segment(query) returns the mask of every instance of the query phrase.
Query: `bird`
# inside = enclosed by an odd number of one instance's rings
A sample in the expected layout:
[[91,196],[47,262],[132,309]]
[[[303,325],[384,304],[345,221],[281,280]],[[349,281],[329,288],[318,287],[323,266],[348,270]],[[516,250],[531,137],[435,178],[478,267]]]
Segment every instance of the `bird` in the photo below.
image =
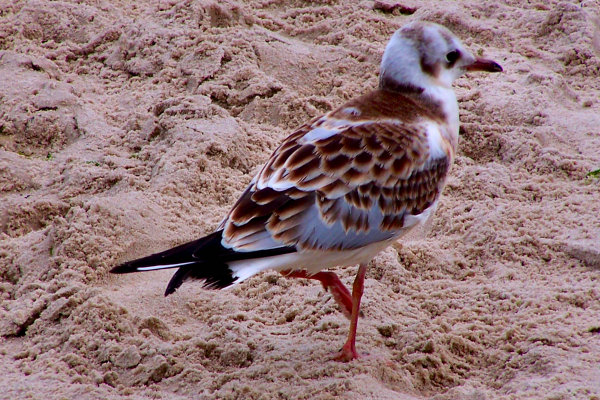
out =
[[[348,336],[340,351],[331,358],[348,362],[359,357],[356,347],[356,332],[368,263],[381,251],[430,218],[436,209],[458,147],[459,127],[458,103],[451,83],[464,74],[473,71],[502,72],[502,67],[493,60],[475,57],[449,29],[429,21],[412,21],[394,32],[386,46],[381,61],[377,87],[302,125],[285,138],[254,177],[215,231],[201,238],[164,251],[118,265],[110,271],[117,274],[177,268],[166,288],[165,296],[172,294],[187,280],[198,280],[208,289],[222,289],[237,284],[262,271],[275,270],[287,277],[312,279],[320,282],[350,321]],[[350,291],[329,268],[357,266],[358,270]]]

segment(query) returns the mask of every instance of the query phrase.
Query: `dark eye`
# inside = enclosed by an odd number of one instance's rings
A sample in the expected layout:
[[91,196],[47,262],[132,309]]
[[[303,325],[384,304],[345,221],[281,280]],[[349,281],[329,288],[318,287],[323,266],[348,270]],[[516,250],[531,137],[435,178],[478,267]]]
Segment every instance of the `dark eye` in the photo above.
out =
[[452,67],[460,57],[460,52],[457,50],[453,50],[446,54],[446,58],[449,67]]

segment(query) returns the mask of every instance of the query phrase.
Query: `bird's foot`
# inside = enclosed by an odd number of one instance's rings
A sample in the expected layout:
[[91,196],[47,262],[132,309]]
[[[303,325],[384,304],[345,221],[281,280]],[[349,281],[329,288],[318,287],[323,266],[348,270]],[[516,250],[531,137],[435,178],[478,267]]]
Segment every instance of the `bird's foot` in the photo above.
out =
[[351,361],[360,357],[355,348],[353,344],[346,343],[339,352],[333,355],[332,360],[337,361],[343,362],[347,362]]

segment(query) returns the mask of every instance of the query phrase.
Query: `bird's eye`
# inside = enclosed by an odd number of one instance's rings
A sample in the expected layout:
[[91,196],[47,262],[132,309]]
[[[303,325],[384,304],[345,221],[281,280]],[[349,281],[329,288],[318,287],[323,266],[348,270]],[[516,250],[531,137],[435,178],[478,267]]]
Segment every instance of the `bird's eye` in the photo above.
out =
[[446,54],[446,58],[449,67],[452,67],[460,57],[460,53],[459,50],[453,50]]

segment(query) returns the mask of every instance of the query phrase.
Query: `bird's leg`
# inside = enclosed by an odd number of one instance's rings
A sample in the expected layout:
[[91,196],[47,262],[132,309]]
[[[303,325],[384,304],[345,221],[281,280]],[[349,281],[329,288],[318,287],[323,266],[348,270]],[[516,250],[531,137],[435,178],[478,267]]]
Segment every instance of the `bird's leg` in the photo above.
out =
[[338,354],[333,359],[346,362],[358,358],[358,353],[356,352],[355,343],[357,324],[359,315],[360,303],[364,288],[364,281],[366,273],[367,264],[360,264],[358,272],[353,284],[352,299],[352,311],[350,323],[349,334],[346,342]]
[[349,291],[334,272],[322,271],[315,274],[309,274],[307,271],[301,270],[292,271],[287,270],[279,272],[286,277],[313,279],[320,281],[324,289],[329,291],[338,305],[339,305],[344,315],[350,319],[352,314],[353,302]]

